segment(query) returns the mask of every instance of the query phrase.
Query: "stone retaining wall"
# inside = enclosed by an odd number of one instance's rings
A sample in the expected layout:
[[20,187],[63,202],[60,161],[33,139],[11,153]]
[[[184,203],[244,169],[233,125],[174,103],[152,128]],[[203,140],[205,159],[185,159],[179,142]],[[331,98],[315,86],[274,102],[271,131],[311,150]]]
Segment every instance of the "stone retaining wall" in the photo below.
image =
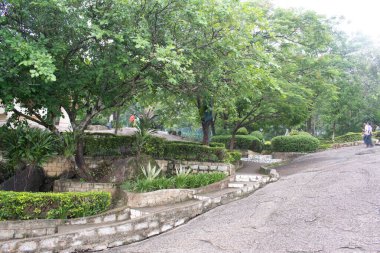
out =
[[289,160],[294,159],[301,156],[305,155],[307,153],[299,152],[274,152],[273,151],[272,156],[274,159]]
[[336,149],[337,148],[347,147],[354,146],[358,146],[364,143],[362,142],[364,141],[354,141],[356,142],[340,143],[336,143],[332,145],[332,148]]
[[146,207],[157,206],[176,203],[188,200],[193,199],[195,194],[211,192],[227,188],[228,184],[231,180],[231,176],[221,181],[206,186],[194,189],[167,189],[150,192],[142,193],[138,193],[123,191],[121,193],[122,197],[119,201],[118,205],[126,205],[131,208],[137,208]]
[[42,165],[46,175],[52,177],[58,177],[64,173],[70,171],[73,165],[73,164],[70,160],[62,156],[57,156],[52,158]]
[[55,234],[57,231],[57,226],[63,224],[63,220],[23,220],[19,221],[0,221],[0,241],[24,238],[41,236]]
[[132,208],[145,207],[160,206],[158,205],[172,204],[188,200],[193,198],[193,191],[185,189],[165,189],[163,190],[159,190],[151,192],[142,193],[138,193],[123,191],[123,195],[122,200],[127,206]]
[[54,181],[54,185],[53,190],[55,192],[80,192],[97,191],[101,191],[110,192],[113,196],[115,195],[118,188],[117,184],[111,183],[91,183],[75,181],[65,179],[62,179]]

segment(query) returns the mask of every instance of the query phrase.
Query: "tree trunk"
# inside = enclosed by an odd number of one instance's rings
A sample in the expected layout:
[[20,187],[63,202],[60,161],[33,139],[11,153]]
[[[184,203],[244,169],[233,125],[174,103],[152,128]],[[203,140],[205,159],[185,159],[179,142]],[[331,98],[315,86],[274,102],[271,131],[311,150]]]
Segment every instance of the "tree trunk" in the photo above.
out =
[[85,161],[84,154],[84,141],[83,136],[78,136],[77,140],[76,141],[76,150],[75,155],[76,171],[80,177],[86,180],[92,181],[94,179],[93,178],[89,172]]
[[229,150],[232,151],[234,149],[236,137],[236,131],[234,130],[231,136],[231,137],[229,145]]
[[333,127],[332,140],[334,143],[335,139],[336,125],[335,121],[334,120]]
[[203,139],[202,143],[205,145],[209,145],[209,140],[210,124],[211,126],[210,121],[204,122],[203,120],[202,123],[202,127],[203,135]]
[[120,115],[120,110],[116,110],[118,111],[114,112],[114,116],[115,128],[114,134],[117,135],[119,129]]

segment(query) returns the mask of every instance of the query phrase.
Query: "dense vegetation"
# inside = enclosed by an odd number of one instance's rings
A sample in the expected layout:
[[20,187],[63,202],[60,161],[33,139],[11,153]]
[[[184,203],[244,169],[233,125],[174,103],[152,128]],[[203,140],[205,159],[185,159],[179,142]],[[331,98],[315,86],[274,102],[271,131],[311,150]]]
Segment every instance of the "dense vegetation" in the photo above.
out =
[[60,219],[75,218],[94,215],[107,210],[111,202],[111,197],[110,193],[100,192],[72,193],[73,192],[61,193],[38,193],[22,192],[0,191],[0,220],[18,220],[41,219]]
[[[203,144],[209,144],[210,133],[230,136],[230,142],[222,141],[231,150],[242,143],[241,135],[257,130],[266,133],[265,139],[284,134],[287,129],[302,129],[312,134],[329,138],[349,132],[359,132],[363,122],[369,120],[376,124],[380,124],[379,49],[364,37],[351,37],[338,30],[338,19],[330,19],[310,11],[275,8],[269,1],[202,0],[196,1],[169,0],[133,1],[48,0],[44,1],[2,0],[0,21],[0,98],[7,111],[14,113],[11,122],[18,124],[25,119],[36,122],[57,134],[55,120],[62,114],[61,109],[66,111],[74,132],[73,141],[65,137],[67,155],[74,154],[80,177],[92,179],[83,155],[97,152],[89,142],[84,132],[89,124],[113,113],[117,119],[133,105],[152,109],[157,117],[156,127],[201,127]],[[136,140],[135,152],[140,153],[143,149],[165,155],[165,148],[154,151],[154,146],[147,147],[145,137]],[[204,159],[221,159],[223,155],[215,146],[215,154],[206,154]],[[127,150],[111,150],[105,143],[102,148],[115,152],[130,152]],[[126,141],[113,137],[111,142]],[[16,101],[24,110],[14,106]]]

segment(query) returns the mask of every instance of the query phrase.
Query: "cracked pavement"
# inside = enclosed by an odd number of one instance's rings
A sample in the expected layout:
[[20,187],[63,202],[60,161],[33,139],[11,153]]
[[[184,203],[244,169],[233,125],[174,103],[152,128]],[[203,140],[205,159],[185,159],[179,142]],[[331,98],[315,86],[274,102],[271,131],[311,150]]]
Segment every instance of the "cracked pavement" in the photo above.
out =
[[380,147],[367,149],[362,146],[357,146],[326,151],[307,155],[299,158],[287,165],[280,167],[278,171],[282,177],[278,182],[268,185],[246,198],[216,208],[190,221],[186,224],[169,232],[150,238],[144,241],[112,249],[106,252],[174,252],[205,252],[209,253],[218,252],[290,252],[294,253],[309,252],[380,252]]

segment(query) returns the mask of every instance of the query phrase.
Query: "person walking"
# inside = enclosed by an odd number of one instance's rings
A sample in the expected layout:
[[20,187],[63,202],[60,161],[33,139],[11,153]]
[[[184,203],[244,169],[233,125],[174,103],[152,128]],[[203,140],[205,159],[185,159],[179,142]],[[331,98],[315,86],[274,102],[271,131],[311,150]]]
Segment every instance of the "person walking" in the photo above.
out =
[[364,141],[366,145],[366,147],[373,147],[372,138],[372,127],[369,122],[367,122],[364,129]]

